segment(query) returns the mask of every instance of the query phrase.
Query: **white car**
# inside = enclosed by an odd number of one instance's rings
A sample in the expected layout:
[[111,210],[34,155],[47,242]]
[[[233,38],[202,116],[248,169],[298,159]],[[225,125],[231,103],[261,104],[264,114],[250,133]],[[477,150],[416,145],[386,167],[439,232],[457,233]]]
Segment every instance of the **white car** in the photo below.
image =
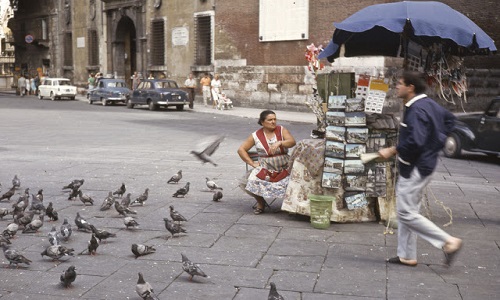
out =
[[42,100],[45,96],[53,100],[60,99],[64,97],[69,99],[74,100],[77,93],[77,88],[71,84],[71,80],[64,78],[45,78],[39,87],[39,91],[38,98]]

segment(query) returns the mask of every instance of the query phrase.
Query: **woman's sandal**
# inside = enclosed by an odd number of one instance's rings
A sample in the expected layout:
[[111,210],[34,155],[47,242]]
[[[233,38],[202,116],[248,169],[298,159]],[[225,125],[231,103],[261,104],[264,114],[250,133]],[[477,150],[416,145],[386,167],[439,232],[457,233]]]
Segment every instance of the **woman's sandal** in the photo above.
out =
[[257,215],[264,213],[264,209],[262,208],[257,207],[257,208],[254,209],[254,214]]

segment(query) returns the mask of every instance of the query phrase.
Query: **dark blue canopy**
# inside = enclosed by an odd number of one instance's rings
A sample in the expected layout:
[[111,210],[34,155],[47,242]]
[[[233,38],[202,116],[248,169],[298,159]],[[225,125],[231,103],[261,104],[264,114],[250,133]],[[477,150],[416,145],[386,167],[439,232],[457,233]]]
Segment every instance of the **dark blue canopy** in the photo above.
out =
[[497,50],[493,40],[478,26],[463,14],[440,2],[428,1],[418,2],[410,1],[373,5],[360,10],[340,23],[334,23],[335,29],[332,40],[322,53],[317,57],[322,58],[328,57],[330,61],[339,56],[339,46],[345,44],[345,56],[377,55],[392,56],[398,56],[400,46],[409,40],[413,41],[423,46],[428,46],[438,42],[442,43],[445,50],[458,55],[488,54]]

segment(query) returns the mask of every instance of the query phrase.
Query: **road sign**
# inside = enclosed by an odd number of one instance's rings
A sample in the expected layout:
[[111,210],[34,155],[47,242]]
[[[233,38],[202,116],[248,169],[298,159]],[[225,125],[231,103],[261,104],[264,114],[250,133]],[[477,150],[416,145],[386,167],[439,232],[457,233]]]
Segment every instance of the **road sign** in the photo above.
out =
[[34,41],[34,37],[31,35],[29,34],[25,36],[25,42],[28,43],[32,43]]

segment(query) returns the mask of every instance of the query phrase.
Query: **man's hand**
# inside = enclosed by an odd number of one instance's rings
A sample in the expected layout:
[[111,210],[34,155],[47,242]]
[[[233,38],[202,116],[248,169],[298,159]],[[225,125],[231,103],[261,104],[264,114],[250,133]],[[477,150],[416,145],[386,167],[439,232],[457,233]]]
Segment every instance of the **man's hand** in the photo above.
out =
[[387,159],[397,154],[397,152],[396,147],[392,146],[393,147],[383,148],[378,151],[378,152],[381,157],[385,159]]

